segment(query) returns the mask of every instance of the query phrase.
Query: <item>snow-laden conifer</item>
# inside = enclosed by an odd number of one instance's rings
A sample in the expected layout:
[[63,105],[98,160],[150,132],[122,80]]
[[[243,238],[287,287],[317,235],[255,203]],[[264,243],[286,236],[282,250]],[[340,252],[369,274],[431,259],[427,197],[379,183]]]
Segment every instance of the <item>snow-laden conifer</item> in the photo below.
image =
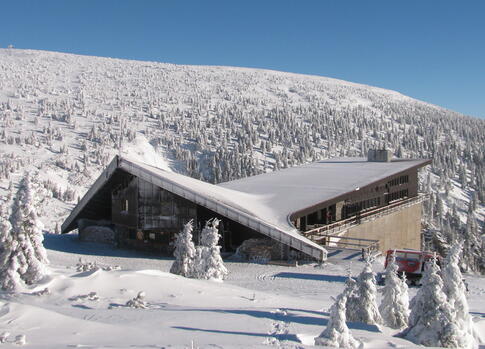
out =
[[330,317],[326,328],[319,336],[315,338],[315,345],[320,346],[325,346],[339,348],[358,348],[359,343],[351,334],[346,324],[346,306],[348,291],[344,290],[336,299],[330,310]]
[[361,322],[374,325],[383,323],[380,315],[377,303],[377,289],[375,275],[373,271],[369,260],[367,260],[363,269],[357,280],[356,288],[353,297],[353,301],[352,312],[347,311],[348,316],[350,314],[349,321]]
[[0,239],[2,243],[2,248],[0,252],[0,278],[3,290],[15,291],[24,283],[29,284],[33,284],[43,278],[47,272],[44,263],[47,263],[47,257],[42,242],[43,238],[42,233],[42,224],[38,219],[33,201],[30,178],[27,175],[21,182],[13,203],[9,220],[8,222],[2,214],[0,225]]
[[1,246],[0,251],[0,286],[3,290],[10,291],[16,291],[23,283],[21,279],[19,271],[18,244],[11,236],[11,225],[4,217],[0,215],[0,242]]
[[12,226],[5,216],[7,209],[2,205],[0,205],[0,286],[3,290],[10,291],[16,291],[22,283],[18,269],[19,269],[18,257],[17,252],[18,244],[12,237]]
[[422,286],[418,291],[416,295],[411,302],[411,310],[408,327],[403,331],[401,335],[414,343],[426,346],[435,346],[451,348],[458,348],[460,343],[460,332],[453,320],[453,311],[443,290],[443,282],[439,274],[440,269],[436,262],[436,258],[432,258],[426,265],[424,274],[422,278]]
[[359,299],[356,280],[349,275],[345,283],[345,287],[344,291],[346,295],[346,316],[348,321],[354,321],[354,315],[360,308],[361,304]]
[[217,245],[220,237],[218,230],[219,220],[215,217],[214,219],[207,221],[202,233],[201,240],[201,246],[198,246],[195,260],[194,277],[204,279],[210,279],[223,280],[228,273],[227,269],[225,267],[220,254],[220,246]]
[[187,277],[191,276],[195,254],[196,250],[192,238],[193,225],[192,220],[184,225],[183,229],[177,236],[175,244],[175,250],[174,252],[175,260],[171,267],[170,272],[176,274]]
[[385,285],[383,289],[383,297],[379,309],[381,315],[385,325],[395,329],[400,329],[406,327],[408,323],[409,311],[409,302],[408,287],[404,279],[399,278],[398,274],[398,266],[395,259],[395,252],[390,255],[390,259],[388,262],[385,273]]
[[483,251],[481,238],[479,232],[476,214],[470,205],[467,217],[463,240],[464,240],[463,249],[462,260],[461,260],[463,269],[466,271],[485,271],[485,251]]
[[37,218],[33,204],[30,179],[27,175],[21,182],[16,197],[14,198],[10,220],[12,227],[12,239],[18,243],[17,252],[19,266],[19,270],[22,280],[27,284],[32,284],[43,278],[47,272],[44,264],[47,260],[46,254],[42,244],[42,232],[39,228],[41,225]]
[[474,327],[472,319],[469,313],[468,303],[466,297],[466,289],[459,266],[460,255],[462,248],[462,244],[457,241],[452,247],[446,258],[442,272],[442,276],[444,285],[444,291],[447,296],[451,309],[452,309],[453,321],[460,332],[459,341],[460,339],[459,347],[461,348],[470,349],[478,347],[475,338]]
[[21,207],[24,213],[23,230],[31,242],[36,257],[42,264],[48,264],[47,254],[43,244],[44,237],[43,236],[43,225],[38,216],[36,208],[34,204],[32,182],[30,176],[26,176],[22,184],[23,186],[23,195],[21,205]]

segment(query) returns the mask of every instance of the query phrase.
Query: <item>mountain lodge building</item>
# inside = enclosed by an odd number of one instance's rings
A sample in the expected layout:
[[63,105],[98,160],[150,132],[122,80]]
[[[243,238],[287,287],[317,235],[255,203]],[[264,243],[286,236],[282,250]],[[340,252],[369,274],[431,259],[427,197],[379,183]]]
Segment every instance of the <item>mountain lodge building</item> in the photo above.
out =
[[377,250],[383,251],[396,248],[421,249],[421,204],[426,196],[418,194],[418,169],[431,163],[431,160],[391,159],[391,152],[384,150],[370,150],[367,158],[341,158],[325,160],[215,185],[119,156],[115,157],[75,207],[62,225],[61,232],[66,233],[78,228],[80,240],[111,241],[122,247],[147,249],[163,254],[172,254],[174,238],[185,223],[192,220],[196,228],[194,238],[198,239],[197,230],[209,219],[215,217],[220,219],[221,246],[223,251],[234,251],[248,239],[269,242],[272,259],[286,259],[291,256],[308,257],[321,261],[326,259],[328,249],[337,248]]

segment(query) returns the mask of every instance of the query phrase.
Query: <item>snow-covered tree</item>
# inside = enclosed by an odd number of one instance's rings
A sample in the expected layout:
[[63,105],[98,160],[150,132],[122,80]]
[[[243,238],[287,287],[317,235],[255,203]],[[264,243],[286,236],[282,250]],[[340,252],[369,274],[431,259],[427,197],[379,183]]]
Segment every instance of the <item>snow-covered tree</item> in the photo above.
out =
[[3,290],[12,291],[16,291],[23,283],[19,271],[19,258],[18,243],[12,237],[12,229],[11,225],[7,219],[0,214],[0,281],[0,285]]
[[44,226],[38,217],[36,208],[34,204],[32,183],[31,178],[28,174],[22,184],[23,192],[21,205],[24,215],[24,220],[22,224],[23,230],[30,240],[32,244],[36,258],[43,264],[49,264],[46,251],[43,245],[43,241],[44,239],[42,230]]
[[170,271],[171,273],[181,275],[186,277],[190,277],[192,272],[194,260],[195,255],[196,251],[192,238],[193,223],[192,220],[184,225],[183,229],[177,236],[175,244],[175,250],[174,252],[175,260],[171,267]]
[[339,348],[356,348],[359,346],[359,342],[352,336],[346,324],[346,312],[347,292],[345,289],[336,299],[330,310],[330,317],[326,328],[319,336],[315,338],[315,345],[320,346],[325,346]]
[[448,301],[446,295],[443,290],[443,282],[439,274],[440,269],[436,262],[436,258],[432,258],[426,265],[422,280],[422,286],[414,297],[411,302],[411,310],[408,327],[400,334],[412,342],[426,346],[437,346],[451,348],[458,348],[460,344],[460,332],[453,320],[453,310]]
[[375,276],[371,266],[370,261],[366,261],[364,268],[358,278],[357,281],[354,297],[356,302],[358,299],[359,304],[355,303],[355,306],[352,312],[346,312],[349,317],[349,321],[361,322],[374,325],[383,323],[378,307],[376,297],[377,299],[377,288]]
[[43,239],[42,232],[42,224],[38,219],[33,201],[31,183],[28,175],[21,181],[19,189],[14,199],[9,221],[2,216],[0,224],[2,246],[0,258],[0,279],[2,282],[2,288],[6,290],[13,291],[17,290],[22,283],[33,284],[43,278],[47,272],[45,266],[48,261],[46,253],[42,243]]
[[467,217],[466,226],[464,232],[463,241],[464,239],[462,258],[462,266],[465,271],[481,271],[485,270],[485,252],[482,248],[482,241],[479,232],[476,215],[474,209],[469,209]]
[[19,269],[23,281],[27,284],[32,284],[40,280],[47,272],[44,263],[48,263],[45,250],[42,244],[43,239],[41,227],[42,223],[38,220],[33,202],[30,176],[26,175],[22,180],[18,191],[12,206],[12,213],[10,217],[10,222],[12,225],[12,239],[18,243],[18,255]]
[[210,279],[223,280],[228,273],[227,269],[225,267],[220,254],[220,246],[217,245],[220,237],[218,230],[219,220],[215,217],[214,219],[207,221],[202,233],[201,240],[201,246],[198,246],[194,265],[194,277],[204,279]]
[[346,301],[346,315],[348,320],[353,322],[353,318],[356,311],[360,311],[361,305],[357,290],[357,283],[354,278],[351,277],[350,272],[345,283],[345,287],[344,291],[346,295],[347,300]]
[[442,276],[444,285],[444,290],[451,308],[452,309],[453,321],[460,332],[459,338],[460,342],[459,347],[461,348],[470,349],[478,347],[475,337],[473,322],[469,312],[468,303],[466,297],[466,289],[459,266],[459,261],[462,248],[462,244],[458,242],[454,244],[446,258],[442,272]]
[[385,285],[383,289],[383,296],[382,301],[379,307],[379,310],[385,325],[395,329],[399,329],[407,326],[409,314],[409,298],[407,285],[404,279],[399,278],[398,274],[398,266],[395,260],[395,253],[390,255],[390,259],[388,262],[385,273]]

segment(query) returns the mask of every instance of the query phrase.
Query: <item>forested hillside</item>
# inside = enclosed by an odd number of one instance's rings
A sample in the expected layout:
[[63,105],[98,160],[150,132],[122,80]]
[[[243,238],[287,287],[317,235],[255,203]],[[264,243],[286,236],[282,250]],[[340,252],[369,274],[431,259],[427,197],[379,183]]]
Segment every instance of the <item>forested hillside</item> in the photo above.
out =
[[9,207],[13,188],[26,170],[37,175],[37,201],[43,210],[47,229],[56,230],[75,203],[114,155],[119,153],[137,156],[161,166],[207,181],[216,183],[336,156],[364,156],[369,148],[384,147],[392,150],[398,158],[433,158],[433,165],[422,172],[421,190],[432,194],[425,208],[426,247],[445,252],[454,239],[464,239],[465,269],[485,270],[483,227],[485,192],[485,121],[469,117],[383,89],[328,78],[254,69],[180,65],[91,57],[31,50],[0,49],[0,190],[4,207]]

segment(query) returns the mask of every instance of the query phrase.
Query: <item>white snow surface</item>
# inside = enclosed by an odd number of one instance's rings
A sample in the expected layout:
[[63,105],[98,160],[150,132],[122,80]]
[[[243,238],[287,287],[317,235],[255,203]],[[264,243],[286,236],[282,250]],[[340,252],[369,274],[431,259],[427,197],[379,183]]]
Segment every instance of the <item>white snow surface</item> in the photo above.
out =
[[148,139],[142,134],[137,134],[135,139],[126,149],[122,149],[123,155],[135,161],[146,163],[166,171],[172,172],[171,168],[167,161],[157,153],[153,146],[149,143]]
[[[189,279],[168,273],[173,259],[162,259],[139,252],[116,249],[108,245],[78,242],[76,234],[46,235],[45,243],[51,263],[51,274],[42,283],[15,296],[0,293],[0,332],[9,332],[8,344],[12,344],[17,335],[24,334],[27,339],[26,348],[254,348],[267,348],[269,344],[285,348],[313,348],[313,340],[324,328],[328,320],[328,311],[333,302],[331,298],[343,290],[348,268],[354,276],[362,269],[363,263],[351,255],[333,256],[321,267],[311,264],[294,267],[225,262],[230,273],[225,282]],[[364,348],[419,348],[405,339],[393,337],[395,330],[356,323],[347,323],[352,335],[364,344]],[[470,311],[480,332],[485,332],[485,307],[482,300],[485,294],[485,278],[468,276]],[[120,270],[107,271],[100,269],[77,273],[75,266],[80,257],[101,267],[120,265]],[[147,309],[135,309],[126,306],[127,301],[135,297],[144,290]],[[47,287],[51,293],[42,295],[31,294]],[[94,292],[100,298],[76,297]],[[382,259],[373,265],[376,271],[381,270]],[[410,289],[413,296],[416,289]]]
[[[219,184],[221,187],[258,197],[258,208],[252,212],[263,218],[268,217],[272,223],[284,229],[294,228],[289,219],[291,214],[301,210],[350,192],[360,190],[360,188],[415,166],[425,163],[426,160],[396,160],[389,162],[370,162],[363,158],[334,158],[329,160],[324,160],[305,165],[299,166]],[[251,209],[251,202],[246,209]]]

